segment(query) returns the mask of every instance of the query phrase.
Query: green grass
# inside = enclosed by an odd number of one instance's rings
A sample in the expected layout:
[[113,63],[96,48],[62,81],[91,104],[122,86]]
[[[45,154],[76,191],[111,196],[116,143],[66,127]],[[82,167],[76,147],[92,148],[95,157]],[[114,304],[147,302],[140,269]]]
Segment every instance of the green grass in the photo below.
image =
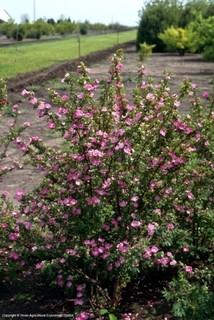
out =
[[[40,43],[22,44],[14,46],[0,48],[0,77],[6,78],[8,79],[19,74],[41,69],[69,59],[74,59],[78,57],[78,44],[77,39],[73,37],[73,38],[48,42]],[[82,56],[94,51],[105,49],[116,45],[118,40],[116,32],[110,34],[95,36],[85,36],[81,37],[81,54]],[[136,30],[119,33],[119,42],[121,43],[133,40],[136,38]]]

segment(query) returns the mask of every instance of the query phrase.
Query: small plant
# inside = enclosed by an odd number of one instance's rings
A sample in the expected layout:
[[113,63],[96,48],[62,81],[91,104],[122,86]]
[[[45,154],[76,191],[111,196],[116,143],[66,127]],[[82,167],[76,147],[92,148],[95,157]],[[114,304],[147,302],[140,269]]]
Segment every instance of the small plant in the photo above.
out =
[[140,44],[139,53],[139,57],[140,61],[144,61],[144,60],[152,55],[152,52],[156,45],[150,45],[145,42],[142,44]]

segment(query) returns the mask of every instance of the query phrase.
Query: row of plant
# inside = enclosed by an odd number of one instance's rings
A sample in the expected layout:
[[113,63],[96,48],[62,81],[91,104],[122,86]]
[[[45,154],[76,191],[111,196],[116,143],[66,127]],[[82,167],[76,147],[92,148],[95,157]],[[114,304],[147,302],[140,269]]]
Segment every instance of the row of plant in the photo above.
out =
[[52,19],[44,20],[46,19],[39,19],[34,22],[30,22],[27,20],[22,23],[18,24],[12,21],[0,24],[0,32],[8,38],[12,38],[15,40],[21,41],[25,38],[35,39],[39,39],[43,36],[63,35],[75,33],[79,33],[85,35],[89,32],[100,32],[98,33],[107,32],[126,31],[131,29],[118,23],[114,23],[107,25],[100,23],[90,23],[89,21],[81,22],[76,22],[69,19],[60,19],[56,22]]
[[153,44],[155,45],[155,50],[160,51],[165,51],[178,52],[183,55],[186,51],[193,52],[202,53],[205,59],[210,60],[214,60],[214,6],[213,1],[201,0],[188,1],[183,4],[182,2],[171,0],[155,0],[151,2],[148,2],[144,9],[142,10],[140,23],[138,31],[137,42],[138,47],[140,47],[142,43]]
[[[76,76],[67,72],[63,80],[68,86],[68,92],[61,94],[53,90],[49,90],[50,101],[39,100],[32,91],[23,90],[22,94],[33,108],[37,108],[39,117],[46,117],[48,128],[62,136],[64,143],[57,147],[47,147],[39,136],[33,136],[27,139],[19,135],[12,135],[18,148],[31,159],[31,163],[40,170],[44,177],[40,185],[30,194],[25,194],[24,190],[17,190],[16,198],[20,203],[20,208],[13,208],[6,195],[2,193],[0,223],[1,279],[12,282],[29,277],[48,286],[57,287],[64,293],[77,320],[98,319],[136,319],[133,315],[124,313],[121,298],[127,284],[152,272],[171,275],[165,283],[164,297],[172,307],[172,313],[179,319],[197,320],[212,319],[213,311],[213,278],[214,174],[214,113],[213,96],[207,92],[199,95],[196,84],[185,81],[177,94],[170,90],[170,75],[165,75],[157,84],[146,77],[144,67],[140,67],[136,76],[136,87],[131,98],[127,98],[121,74],[123,54],[119,51],[113,56],[108,78],[100,82],[91,78],[84,64],[79,65]],[[182,114],[182,105],[188,103],[190,110],[188,114]]]

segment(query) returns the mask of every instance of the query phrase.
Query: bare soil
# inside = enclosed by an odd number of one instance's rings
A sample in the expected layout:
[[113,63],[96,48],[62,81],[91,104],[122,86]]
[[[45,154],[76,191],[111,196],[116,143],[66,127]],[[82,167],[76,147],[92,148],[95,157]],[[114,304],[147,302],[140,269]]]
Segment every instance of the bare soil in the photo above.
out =
[[[19,124],[28,121],[33,125],[24,132],[25,138],[35,135],[42,137],[45,142],[50,145],[56,145],[60,143],[61,139],[47,129],[46,119],[37,117],[36,111],[33,107],[23,100],[20,93],[23,88],[35,89],[36,93],[39,98],[43,98],[47,97],[46,89],[51,86],[56,86],[60,91],[65,90],[63,86],[60,82],[60,78],[68,71],[74,71],[78,61],[64,63],[42,71],[25,75],[9,81],[9,101],[14,104],[18,102],[21,113],[19,119]],[[214,63],[204,62],[199,55],[190,55],[182,56],[155,53],[152,57],[145,62],[147,73],[157,81],[162,77],[163,69],[175,75],[172,78],[172,90],[176,91],[182,80],[186,79],[190,79],[197,84],[201,91],[207,90],[212,91],[214,75]],[[8,287],[2,286],[0,290],[0,313],[51,313],[69,311],[69,306],[63,306],[63,297],[61,292],[50,292],[47,290],[44,294],[44,288],[38,293],[37,289],[32,292],[32,286],[28,284],[26,286]],[[139,314],[139,319],[173,319],[167,313],[160,297],[160,293],[155,293],[151,290],[155,287],[153,283],[147,290],[142,284],[138,284],[136,288],[130,288],[129,294],[124,297],[124,305],[128,306],[129,310]],[[31,191],[42,179],[42,175],[28,164],[21,169],[16,169],[4,176],[0,182],[0,193],[7,190],[13,199],[16,189],[22,189],[27,192]],[[90,72],[93,78],[106,79],[110,61],[112,50],[104,50],[106,51],[87,56],[84,60],[90,67]],[[135,87],[136,72],[140,64],[137,54],[133,45],[126,47],[123,78],[127,88],[128,94],[131,95],[131,90]],[[20,152],[18,152],[15,146],[11,145],[4,163],[7,164],[15,160],[22,163],[24,160]],[[4,122],[0,124],[0,134],[4,133],[12,118],[7,118]],[[58,78],[59,84],[49,80]],[[20,302],[20,293],[23,293],[22,299],[25,300]],[[182,111],[187,110],[188,106],[184,105]],[[145,295],[145,290],[153,293]],[[157,313],[153,315],[154,310],[159,310]],[[131,299],[129,304],[127,297]]]

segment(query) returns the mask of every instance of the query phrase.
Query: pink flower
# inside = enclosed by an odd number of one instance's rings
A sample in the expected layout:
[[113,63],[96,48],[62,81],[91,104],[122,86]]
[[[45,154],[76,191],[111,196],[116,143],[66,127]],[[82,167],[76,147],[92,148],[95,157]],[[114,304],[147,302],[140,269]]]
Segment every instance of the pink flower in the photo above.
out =
[[30,143],[37,142],[41,141],[41,139],[37,136],[32,136],[30,139]]
[[166,136],[166,132],[167,132],[165,129],[161,129],[160,131],[160,135],[164,137]]
[[5,191],[3,191],[1,195],[2,198],[5,199],[9,196],[9,192]]
[[13,112],[17,112],[19,107],[19,105],[18,104],[14,104],[12,108]]
[[135,320],[136,319],[135,315],[133,315],[130,313],[124,313],[123,315],[122,313],[122,316],[121,320]]
[[17,233],[13,232],[15,233],[10,233],[9,236],[9,240],[14,241],[16,241],[19,237],[19,233]]
[[156,229],[156,226],[154,224],[150,223],[149,223],[147,227],[148,236],[152,237]]
[[35,97],[32,97],[29,102],[34,105],[36,105],[38,101],[39,100]]
[[168,225],[167,223],[167,228],[169,231],[174,229],[175,225],[174,227],[174,224],[170,223]]
[[66,206],[75,206],[77,204],[77,200],[71,197],[67,198],[62,201],[62,205],[63,204]]
[[170,262],[168,261],[170,261],[168,257],[163,257],[159,259],[158,258],[157,262],[162,265],[165,266]]
[[116,68],[116,70],[120,72],[123,68],[123,64],[119,62],[118,62],[115,68]]
[[193,274],[193,268],[190,266],[186,265],[184,269],[186,272],[191,274],[192,272]]
[[87,83],[84,85],[84,89],[90,92],[94,90],[95,88],[95,86],[89,83]]
[[169,264],[172,266],[175,266],[177,263],[177,261],[173,259],[174,260],[171,260]]
[[209,92],[208,91],[204,91],[202,94],[202,97],[206,99],[210,98],[209,97]]
[[149,92],[146,96],[146,99],[149,101],[154,101],[155,99],[155,98],[154,94],[150,93]]
[[76,319],[74,320],[89,320],[90,318],[90,314],[87,312],[82,312],[74,318]]
[[87,199],[87,203],[90,205],[96,205],[100,204],[100,199],[98,197],[94,196],[92,197],[91,197]]
[[51,129],[55,129],[56,127],[55,123],[54,123],[50,121],[48,123],[48,128]]
[[82,100],[84,96],[84,92],[83,94],[82,92],[78,94],[77,97],[79,100]]
[[173,125],[176,129],[177,130],[183,131],[183,132],[187,134],[187,135],[192,133],[193,131],[194,130],[190,127],[188,127],[188,125],[181,120],[179,119],[178,119],[174,121],[173,124]]
[[21,93],[22,96],[26,96],[31,93],[29,92],[31,91],[29,91],[25,89],[23,89]]
[[23,126],[26,128],[31,126],[31,122],[26,121],[26,122],[23,123]]
[[15,199],[18,201],[21,201],[23,198],[25,194],[23,190],[17,190],[15,195]]
[[189,200],[193,200],[194,198],[194,196],[192,192],[188,190],[186,192],[187,197]]
[[152,255],[150,249],[151,248],[147,248],[144,252],[143,256],[145,259],[149,259]]
[[77,251],[73,249],[66,249],[66,253],[71,256],[76,256],[77,255]]
[[73,282],[69,281],[66,283],[66,287],[69,288],[72,286],[72,283]]
[[8,228],[8,224],[4,223],[2,223],[1,225],[0,223],[0,227],[3,229],[7,229]]
[[74,112],[74,117],[78,119],[79,119],[85,116],[85,113],[80,109],[76,109],[75,114]]
[[129,247],[129,245],[127,241],[124,241],[120,243],[117,245],[118,252],[119,251],[122,253],[126,253],[128,251]]
[[157,246],[151,246],[150,248],[150,252],[154,254],[158,252],[159,250]]
[[63,101],[68,101],[69,100],[69,96],[67,95],[63,95],[62,98]]
[[133,228],[137,228],[141,226],[143,224],[141,222],[137,220],[133,220],[131,223],[131,225]]
[[69,182],[77,180],[80,176],[80,173],[77,171],[73,170],[71,171],[70,171],[67,177],[67,178]]
[[66,108],[60,107],[58,109],[57,107],[56,115],[60,118],[67,113],[68,113],[68,110]]
[[122,208],[126,207],[128,203],[127,201],[123,200],[119,202],[119,206]]
[[44,268],[44,262],[42,261],[40,262],[39,262],[35,265],[35,269],[38,270],[40,270]]
[[83,299],[79,298],[75,298],[77,299],[74,299],[74,305],[83,305],[84,303]]
[[23,224],[26,230],[31,230],[32,228],[32,223],[28,221],[24,221],[26,222],[23,222]]
[[132,196],[131,201],[134,202],[138,202],[139,198],[138,196]]
[[86,286],[85,284],[78,284],[76,287],[77,291],[80,291],[78,292],[83,291],[84,291]]
[[11,252],[9,255],[9,258],[15,261],[19,260],[20,256],[19,254],[15,252]]

